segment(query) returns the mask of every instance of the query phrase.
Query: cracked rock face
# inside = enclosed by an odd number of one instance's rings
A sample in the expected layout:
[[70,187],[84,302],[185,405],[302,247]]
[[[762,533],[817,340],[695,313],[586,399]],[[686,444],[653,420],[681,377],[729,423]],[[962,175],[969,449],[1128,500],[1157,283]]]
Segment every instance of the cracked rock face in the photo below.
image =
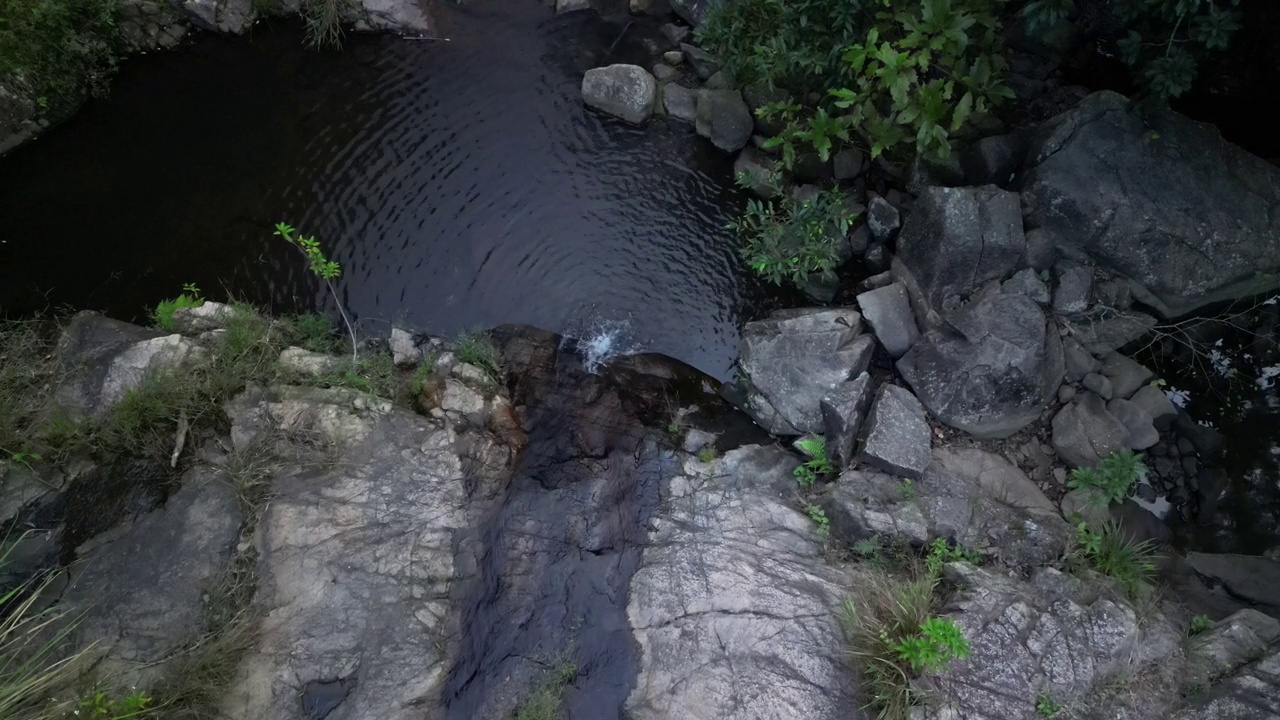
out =
[[308,683],[345,681],[351,688],[331,717],[346,720],[396,720],[422,717],[421,702],[433,703],[446,673],[445,646],[455,628],[449,600],[450,585],[466,571],[454,566],[455,534],[471,525],[468,488],[483,487],[505,469],[508,451],[486,435],[460,432],[409,412],[377,403],[359,403],[356,393],[304,389],[307,397],[258,402],[249,409],[231,409],[243,443],[265,422],[293,431],[313,429],[341,446],[341,462],[317,467],[294,466],[273,481],[274,496],[259,524],[259,581],[256,602],[264,612],[259,637],[222,705],[228,717],[306,719],[299,696]]
[[1059,244],[1085,251],[1100,264],[1130,280],[1136,297],[1168,317],[1178,317],[1213,302],[1261,293],[1280,285],[1280,214],[1280,169],[1225,141],[1215,129],[1173,113],[1152,128],[1134,103],[1115,93],[1104,91],[1091,94],[1077,107],[1047,122],[1036,132],[1020,181],[1028,225],[1046,230]]
[[638,571],[632,578],[627,615],[642,652],[641,671],[625,708],[633,717],[693,720],[761,720],[791,716],[822,720],[848,718],[850,710],[863,704],[850,695],[851,685],[836,610],[851,581],[826,565],[812,522],[781,497],[779,491],[795,484],[790,474],[796,459],[780,449],[751,446],[730,452],[709,469],[692,462],[664,488],[663,502]]

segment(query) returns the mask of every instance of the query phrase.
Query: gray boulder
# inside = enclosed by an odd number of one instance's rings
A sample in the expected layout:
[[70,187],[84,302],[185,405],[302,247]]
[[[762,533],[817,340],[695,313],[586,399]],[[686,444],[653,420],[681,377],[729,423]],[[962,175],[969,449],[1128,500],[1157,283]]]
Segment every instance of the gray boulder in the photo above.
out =
[[944,423],[983,438],[1007,437],[1038,418],[1057,390],[1063,374],[1062,348],[1056,331],[1037,303],[1022,294],[1005,294],[994,284],[970,303],[948,314],[949,326],[927,331],[898,362],[896,367],[924,405]]
[[149,685],[168,669],[185,645],[201,635],[208,598],[217,588],[240,532],[241,518],[230,479],[212,468],[203,465],[186,474],[181,488],[163,506],[94,538],[76,550],[80,562],[72,567],[70,583],[62,598],[70,617],[81,618],[74,630],[75,642],[83,648],[93,644],[100,674],[127,685]]
[[856,148],[844,148],[836,153],[833,157],[833,176],[837,181],[851,180],[860,175],[866,166],[866,159],[864,153]]
[[882,197],[878,195],[872,195],[867,208],[867,224],[874,240],[883,243],[888,243],[901,226],[901,217],[899,211]]
[[680,43],[679,47],[687,60],[701,80],[705,81],[720,71],[720,65],[717,59],[709,53],[694,45],[684,43]]
[[1141,387],[1151,380],[1153,374],[1149,369],[1128,357],[1112,351],[1102,358],[1101,372],[1110,380],[1115,397],[1124,398],[1129,398]]
[[861,333],[861,315],[850,309],[799,309],[781,311],[764,320],[747,323],[743,328],[739,364],[740,376],[746,395],[746,410],[763,427],[773,434],[801,434],[807,432],[823,432],[820,402],[846,381],[867,370],[874,347],[874,339]]
[[1117,312],[1109,311],[1095,315],[1077,318],[1062,318],[1061,321],[1076,340],[1092,353],[1100,356],[1123,347],[1147,334],[1156,324],[1155,318],[1144,313],[1130,310]]
[[411,366],[423,360],[423,353],[412,333],[400,327],[393,327],[390,334],[389,343],[394,363],[399,366]]
[[1174,720],[1269,720],[1280,716],[1280,648],[1273,647],[1262,659],[1216,685],[1207,692],[1193,696],[1188,702],[1187,706],[1172,716]]
[[1127,433],[1125,443],[1128,448],[1134,450],[1144,450],[1153,446],[1159,442],[1160,437],[1151,417],[1142,407],[1128,400],[1116,398],[1107,403],[1107,410],[1126,427]]
[[1181,316],[1210,303],[1262,293],[1280,286],[1280,217],[1269,210],[1280,204],[1280,169],[1223,140],[1215,129],[1171,112],[1159,119],[1143,116],[1138,105],[1115,93],[1102,90],[1087,97],[1077,107],[1048,121],[1034,133],[1021,184],[1028,226],[1049,229],[1060,242],[1086,252],[1096,262],[1131,281],[1137,298],[1167,317]]
[[636,125],[646,123],[653,113],[657,86],[653,76],[637,65],[615,64],[609,66],[588,70],[583,79],[581,90],[584,103],[589,107]]
[[1072,532],[1050,500],[1022,471],[994,454],[971,448],[935,448],[925,473],[908,488],[897,478],[881,473],[850,470],[840,476],[825,502],[835,533],[848,542],[877,535],[920,545],[944,537],[1014,567],[1038,566],[1060,558]]
[[679,71],[669,65],[662,63],[658,63],[653,66],[653,70],[652,74],[659,83],[665,83],[670,81],[679,76]]
[[[998,571],[953,562],[945,567],[945,577],[958,587],[958,596],[947,605],[948,614],[961,628],[973,649],[970,658],[954,666],[947,680],[947,702],[921,713],[927,719],[1003,720],[1037,717],[1036,700],[1044,695],[1067,707],[1094,708],[1076,717],[1155,719],[1177,694],[1175,683],[1149,673],[1174,665],[1184,633],[1157,614],[1140,622],[1134,610],[1118,595],[1105,591],[1107,579],[1093,572],[1082,582],[1053,568],[1040,568],[1028,582]],[[1134,697],[1121,699],[1104,693],[1104,686],[1116,677],[1143,677],[1142,683],[1133,683]]]
[[1093,277],[1091,268],[1073,265],[1065,269],[1058,277],[1058,284],[1053,293],[1053,307],[1055,312],[1061,315],[1076,315],[1084,312],[1088,307],[1092,289]]
[[746,146],[751,138],[753,127],[753,120],[750,112],[738,91],[725,89],[702,89],[698,94],[695,128],[698,134],[709,139],[716,147],[726,152],[736,152]]
[[1005,293],[1025,295],[1042,305],[1047,305],[1051,298],[1049,288],[1033,269],[1026,268],[1015,273],[1007,280],[1002,283],[1002,288]]
[[64,375],[55,393],[59,407],[73,415],[102,413],[157,373],[172,370],[189,361],[194,362],[205,356],[204,352],[194,341],[177,334],[167,335],[114,320],[89,312],[82,312],[75,315],[64,330],[58,346],[59,365]]
[[751,146],[746,146],[739,154],[734,163],[734,171],[735,177],[745,181],[748,188],[753,192],[763,198],[771,198],[777,195],[778,189],[775,184],[770,181],[772,176],[779,171],[779,163],[775,158]]
[[925,471],[930,461],[931,433],[924,407],[907,389],[886,383],[878,390],[869,415],[867,436],[863,444],[860,459],[871,466],[895,475],[916,479]]
[[1125,448],[1130,431],[1123,423],[1108,411],[1102,399],[1093,393],[1085,393],[1072,404],[1065,407],[1056,414],[1052,421],[1052,445],[1061,460],[1073,467],[1092,467],[1109,455]]
[[1114,390],[1110,380],[1105,376],[1099,373],[1094,372],[1084,376],[1081,383],[1086,389],[1096,394],[1104,400],[1111,400],[1114,394]]
[[591,4],[590,0],[556,0],[555,5],[555,11],[557,15],[578,11],[591,9]]
[[1063,341],[1064,363],[1066,379],[1072,382],[1079,382],[1086,376],[1092,373],[1097,373],[1101,368],[1101,362],[1090,352],[1074,338],[1068,338]]
[[1194,636],[1188,643],[1188,655],[1192,660],[1189,669],[1198,676],[1191,680],[1192,685],[1206,685],[1211,681],[1232,672],[1264,655],[1270,645],[1280,639],[1280,622],[1249,607],[1237,611],[1213,625],[1210,629]]
[[416,36],[430,36],[433,32],[433,24],[429,15],[425,9],[426,4],[415,0],[360,0],[348,20],[359,30],[387,31]]
[[845,468],[854,461],[854,449],[872,398],[872,382],[869,373],[863,372],[854,379],[840,384],[827,396],[822,399],[820,406],[823,422],[827,456],[840,468]]
[[1231,596],[1254,604],[1274,616],[1280,608],[1280,562],[1263,557],[1234,554],[1219,554],[1192,552],[1187,555],[1187,563],[1198,574],[1221,584]]
[[780,449],[749,446],[726,453],[710,476],[694,462],[664,486],[662,506],[629,588],[627,617],[640,651],[640,671],[625,706],[626,717],[685,718],[732,720],[790,717],[838,718],[862,701],[852,694],[837,611],[843,597],[855,585],[825,562],[822,543],[815,538],[813,523],[785,498],[794,486],[794,456]]
[[669,117],[689,123],[695,123],[697,114],[698,91],[685,87],[673,82],[665,85],[662,92],[664,108]]
[[1021,211],[1017,194],[992,187],[966,188],[930,187],[918,198],[899,235],[897,255],[893,262],[895,275],[907,286],[923,327],[930,329],[941,325],[941,314],[958,307],[976,289],[993,280],[1002,280],[1012,273],[1022,261],[1025,251]]
[[1139,389],[1129,400],[1142,408],[1152,419],[1155,427],[1159,430],[1167,429],[1177,417],[1177,410],[1161,388],[1148,384]]
[[857,302],[863,316],[870,325],[877,338],[893,358],[897,359],[907,352],[920,336],[919,330],[904,286],[899,282],[887,286],[862,293],[857,296]]

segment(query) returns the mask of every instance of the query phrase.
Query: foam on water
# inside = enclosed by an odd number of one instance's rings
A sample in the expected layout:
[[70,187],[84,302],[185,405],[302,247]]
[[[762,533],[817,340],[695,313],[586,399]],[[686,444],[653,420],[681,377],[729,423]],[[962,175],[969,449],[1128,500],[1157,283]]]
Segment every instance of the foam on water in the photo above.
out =
[[582,359],[583,366],[586,371],[593,374],[598,373],[612,358],[635,354],[643,350],[634,339],[630,322],[626,320],[596,318],[583,324],[581,331],[573,333],[574,337],[566,335],[565,346],[575,351]]

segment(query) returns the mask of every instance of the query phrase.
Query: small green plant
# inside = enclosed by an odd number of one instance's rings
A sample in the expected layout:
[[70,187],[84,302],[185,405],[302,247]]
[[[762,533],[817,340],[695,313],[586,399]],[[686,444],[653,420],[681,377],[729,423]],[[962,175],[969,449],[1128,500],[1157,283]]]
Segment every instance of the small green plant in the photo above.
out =
[[981,564],[981,557],[977,552],[957,545],[951,546],[945,538],[936,538],[929,546],[925,558],[925,567],[929,577],[936,579],[940,577],[943,566],[950,562],[961,561],[976,565]]
[[172,332],[177,328],[174,317],[176,311],[181,308],[193,308],[201,306],[204,302],[201,292],[194,283],[183,284],[183,292],[175,298],[163,300],[157,304],[151,315],[153,322],[158,328]]
[[874,537],[859,539],[851,547],[851,552],[856,556],[866,559],[871,559],[878,558],[881,553],[881,547],[879,541]]
[[667,423],[665,430],[673,444],[679,445],[683,437],[686,430],[686,424],[679,418],[674,418]]
[[480,331],[468,331],[459,335],[456,341],[456,355],[460,361],[474,366],[482,370],[487,375],[491,382],[497,383],[501,376],[501,365],[499,352],[488,335]]
[[350,337],[353,366],[358,362],[358,340],[353,326],[344,308],[333,282],[341,273],[339,264],[326,258],[314,236],[303,236],[293,227],[280,221],[275,227],[274,235],[278,236],[299,250],[307,260],[311,273],[326,285],[338,309]]
[[838,243],[844,242],[847,233],[858,213],[850,211],[847,201],[837,188],[821,192],[813,198],[799,199],[790,194],[784,194],[776,200],[749,199],[743,216],[727,225],[741,240],[741,256],[760,277],[775,285],[804,283],[811,274],[831,278],[840,261]]
[[563,694],[565,687],[572,683],[577,674],[577,665],[572,662],[564,662],[551,670],[536,689],[516,710],[515,720],[558,720],[562,715]]
[[1076,546],[1069,557],[1075,566],[1085,565],[1116,580],[1130,598],[1137,598],[1142,585],[1150,582],[1155,573],[1154,552],[1156,547],[1149,541],[1137,542],[1113,521],[1108,521],[1095,531],[1084,522],[1077,524]]
[[815,533],[819,538],[826,539],[830,534],[830,520],[821,506],[814,504],[805,504],[804,509],[809,518],[816,524]]
[[903,478],[899,481],[898,488],[900,497],[905,501],[913,501],[916,497],[915,481],[910,478]]
[[1205,632],[1211,628],[1213,624],[1211,620],[1207,615],[1200,614],[1193,617],[1190,622],[1188,632],[1191,637]]
[[714,446],[710,445],[706,445],[699,450],[698,457],[700,462],[706,464],[714,462],[718,456]]
[[362,357],[354,364],[347,364],[337,372],[318,376],[313,382],[324,387],[345,387],[392,400],[396,398],[396,380],[394,360],[389,351],[373,352]]
[[335,338],[333,325],[327,317],[318,313],[305,313],[290,318],[292,329],[291,342],[311,352],[328,353],[335,351]]
[[1036,703],[1036,711],[1041,717],[1048,718],[1054,718],[1061,710],[1061,705],[1046,693],[1042,693],[1037,696]]
[[303,12],[305,23],[307,44],[314,49],[342,47],[343,31],[341,21],[341,4],[344,0],[304,0]]
[[818,435],[808,435],[796,441],[794,445],[809,458],[793,470],[793,474],[801,488],[810,488],[820,476],[828,475],[834,471],[834,467],[826,453],[825,439]]
[[1144,471],[1142,456],[1126,449],[1112,454],[1102,460],[1097,468],[1080,467],[1073,470],[1067,484],[1069,488],[1083,490],[1089,493],[1091,501],[1097,504],[1104,505],[1121,502],[1129,496]]
[[100,689],[95,689],[79,701],[75,715],[78,720],[126,720],[140,718],[148,715],[153,704],[152,698],[144,692],[134,690],[120,698]]
[[1001,32],[998,0],[925,0],[907,3],[877,0],[883,8],[862,42],[850,44],[842,55],[854,80],[847,86],[830,89],[835,105],[849,112],[841,118],[848,127],[862,129],[868,136],[872,158],[908,143],[922,156],[945,159],[951,154],[951,137],[966,130],[974,118],[984,115],[1014,95],[1002,80],[1005,63],[1000,52]]
[[970,646],[961,629],[949,618],[930,617],[921,623],[918,632],[899,641],[895,648],[900,660],[908,665],[917,673],[932,674],[941,670],[951,661],[968,657],[971,652]]
[[424,392],[430,385],[434,378],[436,357],[432,356],[428,356],[416,369],[412,378],[410,387],[412,395],[416,397],[422,396]]

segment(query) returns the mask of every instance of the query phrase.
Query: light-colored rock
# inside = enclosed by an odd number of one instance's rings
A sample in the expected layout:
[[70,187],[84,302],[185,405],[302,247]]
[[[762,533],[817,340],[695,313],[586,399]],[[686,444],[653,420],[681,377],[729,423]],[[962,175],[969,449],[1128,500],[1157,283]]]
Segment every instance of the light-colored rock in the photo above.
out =
[[715,57],[698,47],[687,43],[680,43],[679,46],[686,59],[693,68],[700,79],[704,81],[708,79],[720,70],[720,63]]
[[231,305],[205,300],[201,306],[186,308],[177,308],[173,314],[174,329],[184,334],[197,334],[219,329],[224,329],[231,323],[236,311]]
[[852,309],[797,309],[780,311],[766,319],[747,323],[743,328],[739,363],[740,379],[747,396],[747,410],[761,426],[775,434],[797,434],[823,431],[820,402],[842,383],[864,372],[868,367],[874,347],[874,339],[861,333],[861,315]]
[[413,333],[398,327],[393,327],[390,334],[389,343],[393,358],[393,362],[398,366],[411,366],[423,360],[423,351],[419,348]]
[[309,351],[298,347],[289,347],[282,351],[279,360],[280,365],[287,370],[315,377],[336,373],[341,371],[347,359],[331,355]]
[[867,420],[868,427],[867,436],[862,445],[860,460],[885,472],[909,478],[918,478],[930,464],[931,433],[924,408],[910,391],[898,386],[886,383],[877,392]]
[[689,123],[695,123],[697,115],[697,105],[698,91],[673,82],[666,84],[663,88],[663,105],[669,117]]
[[877,338],[894,359],[901,358],[921,336],[904,286],[900,283],[894,283],[888,286],[862,293],[857,296],[857,302],[862,315],[870,325]]
[[555,5],[555,13],[558,15],[578,11],[591,9],[591,4],[590,0],[556,0]]
[[421,0],[359,0],[359,6],[352,21],[358,29],[396,32],[401,34],[430,36],[433,32],[433,23]]
[[582,83],[582,94],[584,102],[588,107],[637,125],[647,122],[653,113],[656,97],[657,85],[653,76],[637,65],[615,64],[604,67],[587,70]]
[[1064,270],[1058,278],[1058,283],[1053,293],[1053,310],[1060,315],[1076,315],[1084,312],[1088,307],[1092,289],[1093,275],[1091,268],[1079,266],[1070,266]]
[[783,717],[838,718],[861,701],[853,697],[836,610],[852,583],[827,565],[809,519],[778,493],[793,487],[794,456],[779,449],[751,446],[726,453],[713,477],[699,472],[694,462],[664,489],[663,504],[630,586],[627,616],[640,650],[640,672],[624,710],[629,717],[678,718],[705,720],[764,720]]
[[1100,356],[1123,347],[1147,334],[1156,324],[1155,318],[1144,313],[1129,310],[1116,312],[1108,311],[1096,317],[1087,317],[1067,319],[1060,319],[1076,339],[1088,350],[1094,354]]
[[1014,294],[1023,294],[1042,305],[1047,305],[1051,298],[1049,288],[1034,270],[1030,268],[1024,268],[1002,283],[1002,289],[1005,293]]

